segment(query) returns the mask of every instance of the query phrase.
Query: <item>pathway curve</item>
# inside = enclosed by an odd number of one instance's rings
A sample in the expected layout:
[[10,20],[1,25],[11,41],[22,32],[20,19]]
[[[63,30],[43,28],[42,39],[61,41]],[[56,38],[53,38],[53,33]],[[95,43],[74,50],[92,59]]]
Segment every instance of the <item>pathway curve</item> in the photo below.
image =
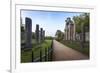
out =
[[88,57],[77,51],[64,45],[59,42],[55,40],[53,40],[53,50],[54,48],[53,55],[53,59],[54,61],[58,61],[63,60],[61,61],[66,60],[77,60],[90,59]]

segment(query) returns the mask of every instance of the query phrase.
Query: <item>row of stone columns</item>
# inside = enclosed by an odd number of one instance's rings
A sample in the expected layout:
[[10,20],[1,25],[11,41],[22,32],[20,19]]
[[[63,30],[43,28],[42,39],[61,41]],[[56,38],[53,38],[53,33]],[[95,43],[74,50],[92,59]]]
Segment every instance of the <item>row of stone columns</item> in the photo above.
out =
[[32,46],[32,20],[31,19],[26,17],[25,20],[25,42],[26,48],[31,48]]
[[70,18],[68,18],[64,21],[66,22],[65,31],[66,29],[65,34],[65,40],[75,40],[75,23],[74,25]]
[[44,28],[40,28],[40,31],[39,28],[39,24],[36,24],[36,32],[35,30],[36,38],[36,42],[38,43],[42,43],[40,42],[44,41],[45,35],[45,30],[42,29]]
[[[32,48],[32,20],[30,18],[26,17],[25,20],[25,44],[26,48]],[[35,39],[37,43],[42,43],[40,42],[44,41],[45,35],[45,30],[42,29],[44,28],[40,28],[39,30],[39,24],[36,24],[35,37]]]

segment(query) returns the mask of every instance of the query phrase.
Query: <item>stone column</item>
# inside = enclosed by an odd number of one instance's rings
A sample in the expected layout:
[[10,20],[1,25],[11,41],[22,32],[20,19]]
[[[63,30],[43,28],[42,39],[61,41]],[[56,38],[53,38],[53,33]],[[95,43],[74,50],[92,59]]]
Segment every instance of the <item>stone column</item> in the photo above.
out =
[[40,28],[40,38],[42,42],[43,40],[43,28]]
[[31,19],[26,17],[25,20],[25,31],[26,37],[25,35],[26,48],[31,48],[32,46],[32,20]]
[[73,27],[74,31],[73,29],[74,32],[73,37],[73,40],[76,40],[76,26],[74,22]]
[[67,32],[66,39],[67,41],[68,39],[68,31],[69,31],[67,26],[66,34]]
[[71,37],[70,35],[71,39],[72,41],[73,39],[73,33],[74,35],[73,30],[73,24],[71,24]]
[[39,43],[39,24],[36,24],[36,29],[35,34],[36,38],[36,42]]
[[40,41],[37,42],[41,43],[41,31],[39,29],[39,36],[38,40]]
[[43,30],[43,40],[45,40],[45,30]]
[[71,34],[70,30],[71,32],[70,25],[69,23],[69,27],[68,30],[69,28],[68,34],[69,32],[68,36],[68,40],[70,40],[70,32]]
[[65,23],[66,21],[65,26],[65,40],[68,40],[68,29],[69,31],[68,27],[68,23],[66,18]]

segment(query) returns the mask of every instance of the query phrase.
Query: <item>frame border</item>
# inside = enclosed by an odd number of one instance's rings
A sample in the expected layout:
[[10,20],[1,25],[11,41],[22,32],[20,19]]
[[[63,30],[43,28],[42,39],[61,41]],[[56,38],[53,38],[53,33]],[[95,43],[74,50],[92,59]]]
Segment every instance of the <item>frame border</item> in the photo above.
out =
[[[82,7],[81,6],[77,7],[73,5],[74,6],[71,6],[67,7],[69,6],[56,5],[52,6],[54,5],[42,5],[32,4],[34,5],[30,4],[15,4],[15,52],[16,50],[16,6],[19,5],[32,6],[36,6],[47,7],[51,7],[64,8],[71,8],[84,9],[91,9],[95,10],[95,7],[91,6],[93,7],[84,7],[86,6]],[[12,55],[13,55],[12,52],[13,52],[12,49],[12,40],[13,42],[12,37],[12,17],[13,19],[12,14],[12,10],[13,12],[11,5],[12,7],[12,2],[10,6],[11,7],[10,10],[10,16],[11,14],[10,21],[10,25],[11,23],[10,28],[11,28],[10,31],[10,42],[11,40],[10,45],[10,53],[11,51],[10,56],[11,56],[10,59],[10,66],[11,72],[13,72],[12,68],[13,70],[13,67],[12,58],[13,60]],[[17,70],[16,65],[16,51],[15,54],[15,70]],[[48,11],[48,10],[47,9],[47,11]],[[95,29],[94,28],[94,30],[95,30]]]

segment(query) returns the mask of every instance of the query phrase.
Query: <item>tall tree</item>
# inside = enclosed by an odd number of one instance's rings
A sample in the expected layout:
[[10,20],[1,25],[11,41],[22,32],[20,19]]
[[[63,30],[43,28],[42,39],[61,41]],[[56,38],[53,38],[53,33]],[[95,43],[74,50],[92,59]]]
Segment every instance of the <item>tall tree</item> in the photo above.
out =
[[78,16],[74,16],[73,18],[74,22],[76,25],[76,32],[78,33],[82,33],[82,31],[84,35],[83,35],[85,38],[85,32],[89,32],[89,13],[83,13]]
[[[82,35],[80,35],[81,37],[81,43],[83,44],[85,41],[85,32],[89,32],[89,13],[83,13],[78,16],[74,16],[73,18],[74,22],[76,25],[76,32],[80,34]],[[84,47],[84,45],[81,46]]]
[[61,30],[57,30],[55,36],[58,38],[56,39],[60,41],[61,40],[63,40],[64,36],[64,34]]

